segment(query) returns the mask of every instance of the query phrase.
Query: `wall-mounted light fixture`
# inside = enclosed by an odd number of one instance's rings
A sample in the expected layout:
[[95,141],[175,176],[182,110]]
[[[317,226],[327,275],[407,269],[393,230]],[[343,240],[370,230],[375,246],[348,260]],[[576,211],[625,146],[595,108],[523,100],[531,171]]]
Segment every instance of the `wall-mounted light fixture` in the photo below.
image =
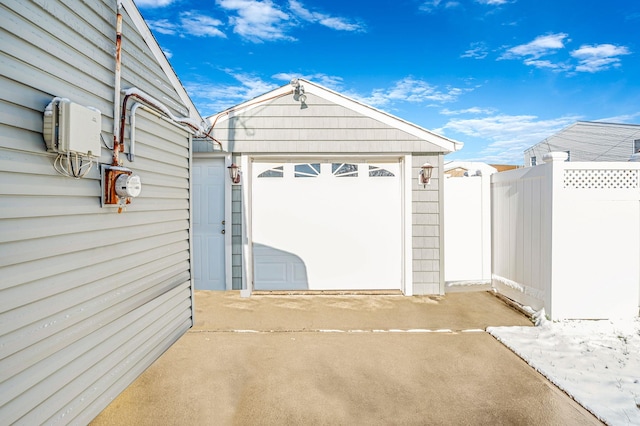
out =
[[299,79],[295,78],[290,81],[291,86],[293,86],[293,96],[294,100],[301,102],[301,109],[307,108],[306,102],[307,98],[304,87],[300,83]]
[[419,182],[424,185],[425,188],[427,186],[425,185],[430,185],[430,180],[432,175],[433,167],[430,163],[427,162],[422,165],[419,174]]
[[240,167],[234,163],[232,163],[229,167],[228,165],[229,174],[231,179],[234,184],[239,184],[240,182],[241,176],[240,171]]

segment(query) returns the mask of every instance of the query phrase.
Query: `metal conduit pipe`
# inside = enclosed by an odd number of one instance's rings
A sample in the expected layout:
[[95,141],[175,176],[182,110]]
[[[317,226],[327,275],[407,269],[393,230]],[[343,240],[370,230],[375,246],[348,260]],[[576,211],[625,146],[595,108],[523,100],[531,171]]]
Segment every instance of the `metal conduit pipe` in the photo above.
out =
[[119,152],[121,149],[121,141],[117,140],[120,133],[119,124],[120,107],[121,67],[122,28],[122,15],[121,11],[122,7],[122,2],[119,0],[117,2],[116,31],[115,67],[114,90],[114,105],[113,128],[113,154],[112,165],[117,166],[119,165]]
[[134,162],[135,156],[135,117],[137,109],[144,106],[140,103],[136,103],[131,107],[130,118],[130,137],[129,152],[127,156],[130,162]]
[[204,129],[188,117],[175,117],[166,106],[149,95],[136,88],[132,88],[125,91],[125,96],[122,105],[120,123],[120,140],[124,141],[124,130],[126,118],[126,110],[128,101],[132,97],[139,100],[142,103],[151,108],[156,112],[166,117],[172,121],[189,127],[196,135],[203,135],[211,139],[219,145],[222,150],[222,146],[221,143],[208,135],[204,134]]
[[[130,133],[129,137],[130,141],[129,146],[129,152],[127,155],[128,160],[131,162],[135,162],[136,126],[136,114],[138,109],[141,109],[150,113],[161,119],[171,123],[175,125],[177,121],[165,116],[156,110],[145,105],[139,102],[137,102],[131,107],[129,121],[130,129]],[[189,132],[193,132],[191,128],[187,128],[182,126],[180,127]]]
[[[150,96],[137,89],[131,89],[126,92],[121,106],[120,102],[121,86],[122,42],[122,15],[121,11],[123,6],[121,0],[117,0],[116,31],[116,38],[114,82],[114,96],[113,151],[112,166],[120,166],[119,152],[124,152],[124,134],[126,118],[126,109],[129,98],[133,96],[154,109],[156,113],[164,114],[171,120],[189,127],[196,133],[203,134],[218,144],[222,150],[222,144],[214,138],[205,133],[203,128],[197,125],[189,118],[181,118],[173,116],[169,110],[162,104]],[[133,151],[135,146],[135,110],[132,109],[131,139],[132,141],[131,151],[128,156],[129,160],[133,161],[135,155]]]

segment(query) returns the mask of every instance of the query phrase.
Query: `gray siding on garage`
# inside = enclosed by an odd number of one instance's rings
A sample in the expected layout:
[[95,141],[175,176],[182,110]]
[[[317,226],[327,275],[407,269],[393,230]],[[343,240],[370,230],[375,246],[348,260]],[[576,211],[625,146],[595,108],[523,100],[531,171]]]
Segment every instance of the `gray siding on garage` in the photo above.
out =
[[243,283],[243,278],[242,269],[243,265],[242,258],[242,239],[243,235],[242,228],[242,189],[241,185],[233,185],[232,188],[232,290],[238,290],[242,289]]
[[300,102],[294,100],[292,95],[287,95],[239,113],[227,119],[221,119],[215,126],[212,135],[228,144],[228,152],[247,153],[343,153],[348,154],[369,153],[440,152],[442,148],[422,139],[340,105],[331,102],[313,94],[307,93],[306,108],[301,108]]
[[[76,180],[58,175],[53,168],[54,155],[47,153],[42,136],[43,109],[55,95],[83,105],[97,107],[102,113],[102,135],[109,144],[113,141],[114,51],[116,13],[114,1],[27,2],[10,0],[0,4],[0,255],[0,418],[5,424],[87,423],[140,374],[192,325],[192,303],[190,247],[190,191],[189,187],[190,135],[183,129],[139,109],[136,128],[137,144],[135,163],[123,162],[142,178],[143,190],[122,215],[100,206],[101,184],[96,167],[83,179]],[[130,10],[124,10],[122,89],[134,86],[163,101],[177,115],[187,114],[187,108],[139,33],[129,13],[139,13],[126,2]],[[111,151],[103,148],[101,163],[111,163]]]

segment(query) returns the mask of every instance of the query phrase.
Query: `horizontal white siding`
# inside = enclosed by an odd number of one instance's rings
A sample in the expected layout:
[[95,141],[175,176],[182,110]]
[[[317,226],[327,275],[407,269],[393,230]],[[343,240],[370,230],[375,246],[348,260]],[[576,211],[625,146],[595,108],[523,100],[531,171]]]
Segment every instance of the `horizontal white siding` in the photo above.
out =
[[[136,116],[136,161],[123,163],[142,178],[142,192],[122,214],[100,206],[101,182],[96,166],[84,179],[71,179],[55,173],[53,166],[55,155],[47,153],[42,134],[43,110],[53,97],[60,96],[101,110],[103,142],[113,143],[113,103],[116,2],[99,0],[58,2],[9,0],[0,4],[0,222],[0,417],[3,423],[32,424],[70,422],[87,423],[192,325],[190,238],[190,136],[186,130],[139,109]],[[178,116],[188,111],[128,15],[136,10],[124,10],[122,89],[135,86],[164,103]],[[111,151],[104,146],[100,162],[111,163]],[[129,148],[129,123],[127,119],[125,146]]]

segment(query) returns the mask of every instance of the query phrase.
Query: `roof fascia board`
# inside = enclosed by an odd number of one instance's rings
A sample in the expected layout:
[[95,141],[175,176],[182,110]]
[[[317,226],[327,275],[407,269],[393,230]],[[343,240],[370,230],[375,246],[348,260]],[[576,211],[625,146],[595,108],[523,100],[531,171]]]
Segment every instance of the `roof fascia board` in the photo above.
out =
[[122,5],[127,12],[139,33],[142,37],[174,88],[180,98],[187,108],[190,117],[197,120],[202,121],[202,117],[180,81],[175,71],[169,62],[139,11],[133,0],[121,0]]
[[595,127],[621,128],[637,131],[640,130],[640,125],[631,123],[613,123],[609,122],[587,121],[579,121],[575,123],[576,126]]

